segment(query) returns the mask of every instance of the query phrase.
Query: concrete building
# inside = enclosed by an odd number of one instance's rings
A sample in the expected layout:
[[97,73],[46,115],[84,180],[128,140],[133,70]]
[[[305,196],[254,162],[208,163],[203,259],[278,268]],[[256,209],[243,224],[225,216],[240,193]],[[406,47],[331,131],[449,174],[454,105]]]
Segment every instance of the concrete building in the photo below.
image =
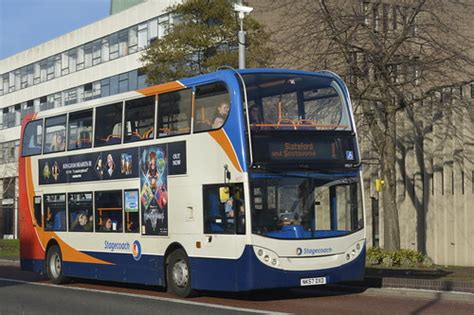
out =
[[172,0],[125,1],[111,0],[111,15],[101,20],[4,59],[0,61],[0,236],[14,237],[16,233],[15,227],[18,190],[17,175],[17,162],[21,120],[28,113],[48,110],[136,89],[145,86],[145,74],[140,70],[141,64],[139,60],[140,52],[144,49],[155,39],[165,35],[173,19],[164,9],[177,2]]

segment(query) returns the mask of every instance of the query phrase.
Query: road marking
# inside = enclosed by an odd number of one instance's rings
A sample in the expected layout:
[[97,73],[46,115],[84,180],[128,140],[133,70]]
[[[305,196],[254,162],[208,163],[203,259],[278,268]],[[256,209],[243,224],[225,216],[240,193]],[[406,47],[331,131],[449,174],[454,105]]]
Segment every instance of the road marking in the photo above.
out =
[[250,313],[267,314],[271,313],[272,314],[291,314],[289,313],[282,313],[270,311],[266,311],[253,309],[243,308],[221,305],[217,305],[208,303],[200,302],[189,301],[172,298],[160,297],[143,295],[131,293],[117,292],[113,291],[93,289],[77,287],[61,286],[49,283],[42,283],[32,282],[21,280],[12,279],[4,278],[0,278],[0,281],[2,281],[23,284],[27,284],[41,286],[57,288],[62,288],[74,290],[100,293],[114,295],[119,295],[154,300],[184,304],[197,306],[201,306],[219,309],[228,310],[232,310]]

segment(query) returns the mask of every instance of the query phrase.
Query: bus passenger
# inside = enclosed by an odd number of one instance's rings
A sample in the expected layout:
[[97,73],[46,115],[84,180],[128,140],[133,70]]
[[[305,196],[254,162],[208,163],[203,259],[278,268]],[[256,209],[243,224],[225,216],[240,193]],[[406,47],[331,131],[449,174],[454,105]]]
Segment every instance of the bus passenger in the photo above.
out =
[[52,141],[50,147],[50,152],[52,152],[63,151],[65,148],[64,136],[62,132],[56,132],[53,136]]
[[224,103],[219,104],[216,109],[215,117],[213,121],[212,127],[213,129],[217,129],[221,127],[224,123],[228,115],[230,109],[228,104],[226,102],[222,102]]
[[92,227],[86,214],[87,213],[81,212],[76,216],[76,218],[71,227],[71,230],[74,231],[91,231],[92,229]]
[[101,231],[108,232],[112,231],[112,222],[111,218],[105,218],[101,227]]
[[54,224],[53,214],[51,209],[48,205],[47,209],[46,213],[47,213],[46,217],[45,230],[53,230]]

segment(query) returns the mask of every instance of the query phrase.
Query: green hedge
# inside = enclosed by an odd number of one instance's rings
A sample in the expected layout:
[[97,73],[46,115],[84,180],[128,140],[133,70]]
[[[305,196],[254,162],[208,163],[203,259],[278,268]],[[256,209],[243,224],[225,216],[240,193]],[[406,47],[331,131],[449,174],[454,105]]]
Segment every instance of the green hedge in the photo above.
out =
[[397,251],[388,251],[378,247],[372,247],[367,249],[366,265],[371,266],[396,267],[419,267],[423,266],[425,267],[433,265],[429,258],[414,250],[406,249],[401,249]]

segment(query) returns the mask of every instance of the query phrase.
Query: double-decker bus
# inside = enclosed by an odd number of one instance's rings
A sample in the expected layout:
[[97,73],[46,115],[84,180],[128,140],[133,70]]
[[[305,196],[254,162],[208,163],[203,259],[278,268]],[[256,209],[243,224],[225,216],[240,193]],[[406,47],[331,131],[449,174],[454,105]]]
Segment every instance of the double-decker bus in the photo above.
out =
[[364,273],[365,245],[363,194],[357,137],[348,90],[340,78],[331,72],[311,72],[271,69],[224,70],[56,109],[27,116],[23,121],[19,165],[21,268],[46,274],[53,283],[62,283],[73,277],[164,286],[177,295],[185,297],[199,290],[244,291],[256,289],[309,286],[361,279]]

